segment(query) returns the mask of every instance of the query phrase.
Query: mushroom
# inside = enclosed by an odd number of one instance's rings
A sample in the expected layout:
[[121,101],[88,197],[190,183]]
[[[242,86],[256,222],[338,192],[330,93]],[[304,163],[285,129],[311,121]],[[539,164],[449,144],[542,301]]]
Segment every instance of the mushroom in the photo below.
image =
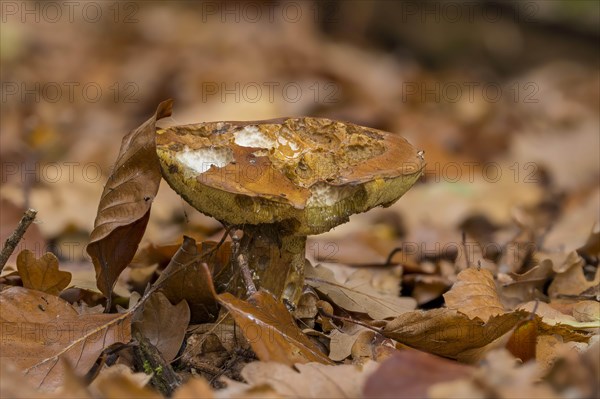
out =
[[[424,167],[423,155],[400,136],[361,126],[322,118],[300,117],[257,121],[233,122],[210,122],[157,129],[157,151],[160,159],[163,176],[173,189],[197,210],[218,220],[227,226],[233,226],[244,231],[239,245],[246,255],[255,284],[294,305],[302,294],[306,239],[308,235],[323,233],[349,220],[350,215],[363,212],[377,206],[389,206],[405,193],[421,175]],[[244,289],[239,282],[233,289],[237,293]]]

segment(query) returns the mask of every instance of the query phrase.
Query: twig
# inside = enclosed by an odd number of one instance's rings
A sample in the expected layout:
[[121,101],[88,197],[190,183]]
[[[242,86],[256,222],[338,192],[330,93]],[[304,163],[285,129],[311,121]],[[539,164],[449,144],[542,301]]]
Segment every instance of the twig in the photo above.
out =
[[0,272],[1,272],[9,258],[12,254],[28,228],[35,219],[38,212],[30,207],[24,214],[19,223],[17,227],[12,234],[8,237],[2,250],[0,254]]

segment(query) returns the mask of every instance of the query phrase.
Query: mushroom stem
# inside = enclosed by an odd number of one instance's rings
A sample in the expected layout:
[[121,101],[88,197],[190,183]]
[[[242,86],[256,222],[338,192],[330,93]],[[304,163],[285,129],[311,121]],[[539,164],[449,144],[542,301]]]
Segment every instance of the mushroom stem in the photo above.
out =
[[[240,243],[240,251],[247,256],[248,265],[253,273],[253,278],[259,287],[272,293],[276,298],[287,300],[289,304],[296,304],[301,294],[304,282],[305,249],[306,245],[306,236],[283,235],[281,227],[276,225],[247,225],[243,227],[244,234]],[[239,288],[244,291],[244,287]]]

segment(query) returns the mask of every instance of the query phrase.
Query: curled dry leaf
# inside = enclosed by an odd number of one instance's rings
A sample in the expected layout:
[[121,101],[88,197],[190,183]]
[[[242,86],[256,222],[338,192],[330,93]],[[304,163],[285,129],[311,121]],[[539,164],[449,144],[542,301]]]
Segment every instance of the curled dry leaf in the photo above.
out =
[[[218,304],[213,293],[213,279],[207,278],[206,272],[198,260],[200,255],[215,247],[211,242],[203,242],[199,251],[195,240],[184,235],[184,241],[173,257],[156,284],[162,284],[161,290],[172,303],[177,303],[183,300],[187,301],[190,307],[192,323],[198,323],[214,321],[218,314]],[[230,244],[220,247],[215,254],[208,259],[204,259],[219,279],[219,273],[229,262]],[[210,270],[207,276],[211,276]]]
[[448,308],[457,310],[472,319],[476,317],[480,318],[482,321],[487,322],[491,317],[505,313],[505,309],[500,301],[492,273],[487,269],[467,268],[459,273],[457,277],[457,282],[452,286],[451,290],[443,295]]
[[314,268],[307,264],[305,271],[305,282],[327,296],[337,305],[349,311],[356,312],[365,313],[374,319],[379,320],[398,316],[416,308],[416,301],[412,298],[384,294],[376,290],[371,286],[369,276],[361,273],[351,275],[344,284],[337,282],[332,271],[322,266],[318,265]]
[[131,335],[129,314],[87,314],[81,315],[67,302],[58,297],[20,287],[13,287],[0,292],[0,321],[3,327],[3,338],[0,342],[0,351],[3,357],[15,363],[25,374],[30,381],[37,386],[48,390],[61,386],[65,376],[65,365],[63,360],[67,360],[80,375],[85,374],[94,363],[103,349],[116,342],[129,342]]
[[41,258],[36,259],[34,253],[29,250],[22,250],[17,257],[17,270],[23,282],[23,287],[44,292],[53,295],[57,295],[68,286],[71,280],[71,273],[58,270],[58,260],[55,255],[49,252],[44,254]]
[[299,329],[291,315],[283,304],[275,299],[271,294],[265,291],[259,291],[250,296],[247,302],[226,293],[219,295],[219,302],[230,311],[258,358],[264,361],[273,361],[292,366],[297,363],[318,362],[324,364],[331,364],[329,358],[321,352],[318,346]]
[[133,323],[132,327],[138,331],[152,343],[160,352],[166,362],[171,362],[175,357],[181,347],[190,319],[190,310],[186,300],[179,302],[176,306],[172,305],[165,295],[159,292],[155,292],[147,301],[144,305],[140,320]]
[[171,115],[172,101],[168,100],[159,105],[154,116],[123,138],[119,156],[115,163],[113,171],[104,188],[87,250],[92,259],[96,272],[96,279],[99,290],[107,297],[111,297],[114,284],[120,274],[133,258],[147,225],[152,202],[158,190],[161,178],[160,164],[156,154],[155,133],[155,124],[157,120]]
[[[597,268],[594,278],[591,280],[586,279],[583,269],[584,262],[572,262],[565,270],[558,273],[548,288],[548,293],[551,298],[561,295],[579,295],[589,288],[597,286],[600,282],[600,268]],[[579,259],[579,256],[573,253],[575,257]]]
[[452,309],[443,308],[427,311],[417,311],[406,313],[387,323],[381,334],[387,337],[414,348],[445,357],[457,359],[465,352],[483,348],[511,330],[529,314],[523,311],[517,311],[492,317],[485,323],[478,318],[472,319],[464,314]]

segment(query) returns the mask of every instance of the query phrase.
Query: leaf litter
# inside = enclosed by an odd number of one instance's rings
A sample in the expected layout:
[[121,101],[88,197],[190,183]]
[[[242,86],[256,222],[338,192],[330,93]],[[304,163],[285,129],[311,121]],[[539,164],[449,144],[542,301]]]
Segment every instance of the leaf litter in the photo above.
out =
[[[310,238],[304,300],[296,310],[260,291],[248,298],[236,298],[224,292],[233,277],[228,266],[234,250],[229,240],[218,242],[225,229],[189,213],[191,209],[159,183],[153,143],[156,121],[171,114],[168,103],[162,103],[154,117],[124,138],[118,158],[102,194],[88,249],[92,262],[81,256],[78,264],[69,263],[52,245],[68,238],[70,224],[87,233],[95,216],[88,211],[98,198],[102,183],[38,184],[26,189],[8,174],[1,193],[3,238],[15,227],[3,216],[20,213],[29,200],[39,209],[42,222],[31,227],[23,243],[27,251],[15,253],[0,278],[0,315],[3,325],[0,397],[148,397],[164,397],[155,387],[164,381],[167,365],[182,379],[172,397],[411,397],[598,397],[600,278],[598,263],[600,247],[597,176],[597,73],[576,63],[548,62],[519,76],[537,84],[545,97],[537,104],[493,102],[405,104],[401,88],[406,81],[435,82],[449,78],[473,79],[455,69],[440,73],[315,35],[310,39],[285,42],[315,28],[298,23],[279,37],[248,45],[226,28],[221,35],[183,35],[180,40],[208,49],[176,63],[181,50],[168,45],[164,23],[135,26],[156,50],[157,62],[143,56],[117,63],[106,59],[79,72],[67,59],[62,70],[81,79],[106,75],[107,68],[116,68],[126,75],[141,71],[154,91],[133,109],[96,104],[86,123],[68,125],[69,116],[52,111],[48,103],[33,104],[31,112],[39,115],[26,145],[46,158],[57,152],[107,164],[117,149],[113,135],[89,135],[92,125],[119,132],[136,124],[165,94],[158,88],[174,86],[182,105],[178,120],[197,120],[198,112],[215,120],[256,119],[275,115],[316,113],[399,132],[423,150],[432,166],[425,178],[394,206],[363,215],[329,233]],[[260,101],[256,104],[202,101],[195,89],[199,73],[216,77],[243,76],[254,68],[268,78],[307,80],[305,72],[331,77],[345,95],[334,107]],[[18,113],[2,114],[13,129],[3,129],[1,156],[20,162],[19,151],[3,134],[22,130]],[[435,166],[476,162],[473,177],[448,182]],[[151,363],[137,365],[132,354],[141,344],[131,333],[132,329],[157,349]],[[202,30],[185,9],[179,15],[163,14],[184,31]],[[495,162],[505,173],[493,184],[481,176],[484,162]],[[72,140],[51,140],[64,125],[71,126]],[[210,52],[215,47],[237,49],[226,59]],[[523,180],[523,167],[534,160],[536,168]],[[160,71],[165,66],[180,75],[175,80]],[[74,102],[72,112],[85,114],[87,109]],[[268,61],[278,57],[294,61],[281,64]],[[40,32],[59,39],[57,33],[40,28]],[[402,272],[380,279],[394,267]],[[44,252],[31,247],[31,242],[44,245]],[[80,27],[72,26],[69,42]],[[400,249],[386,261],[393,248]],[[145,272],[131,273],[138,266]]]

